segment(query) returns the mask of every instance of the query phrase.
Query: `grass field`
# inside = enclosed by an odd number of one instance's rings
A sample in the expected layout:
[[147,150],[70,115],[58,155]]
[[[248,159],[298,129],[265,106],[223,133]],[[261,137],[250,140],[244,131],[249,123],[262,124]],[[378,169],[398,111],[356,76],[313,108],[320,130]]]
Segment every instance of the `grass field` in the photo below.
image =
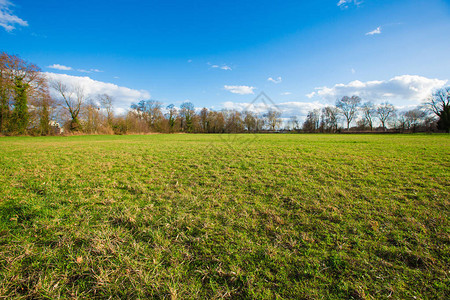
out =
[[307,299],[448,299],[450,295],[450,135],[174,135],[122,136],[86,136],[31,138],[0,138],[0,298],[14,299],[19,298],[77,298],[81,299],[130,298],[208,299],[212,298]]

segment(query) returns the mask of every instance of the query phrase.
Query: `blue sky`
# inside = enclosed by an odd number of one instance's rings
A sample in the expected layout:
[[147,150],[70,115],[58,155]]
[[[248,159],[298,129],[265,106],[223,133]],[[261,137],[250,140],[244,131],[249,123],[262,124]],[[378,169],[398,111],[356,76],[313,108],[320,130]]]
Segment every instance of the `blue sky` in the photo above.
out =
[[146,1],[129,0],[89,1],[34,1],[0,0],[0,50],[15,54],[38,65],[51,76],[74,82],[79,76],[89,92],[106,91],[116,97],[116,106],[126,108],[133,101],[149,97],[163,102],[179,104],[189,99],[198,107],[204,106],[219,109],[224,107],[237,108],[252,101],[259,92],[264,91],[288,114],[304,115],[308,109],[334,103],[337,98],[345,94],[359,94],[363,99],[378,102],[387,100],[400,107],[410,107],[419,103],[434,89],[447,85],[450,78],[450,2],[440,0],[388,0],[268,1]]

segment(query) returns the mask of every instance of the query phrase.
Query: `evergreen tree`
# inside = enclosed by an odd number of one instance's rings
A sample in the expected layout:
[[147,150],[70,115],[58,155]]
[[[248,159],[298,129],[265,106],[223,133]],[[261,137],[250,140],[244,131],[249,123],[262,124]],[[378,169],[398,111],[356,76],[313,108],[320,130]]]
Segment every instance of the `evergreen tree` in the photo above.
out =
[[47,101],[44,100],[41,110],[40,117],[40,122],[39,127],[41,136],[42,135],[49,135],[50,133],[50,126],[49,107]]
[[10,130],[18,134],[25,134],[28,126],[29,117],[28,110],[28,101],[27,92],[29,85],[25,83],[23,77],[17,77],[15,80],[15,84],[14,89],[15,93],[14,102],[14,108],[12,112],[12,119],[10,123]]
[[0,83],[0,134],[5,132],[7,128],[10,114],[9,101],[9,92],[3,80]]

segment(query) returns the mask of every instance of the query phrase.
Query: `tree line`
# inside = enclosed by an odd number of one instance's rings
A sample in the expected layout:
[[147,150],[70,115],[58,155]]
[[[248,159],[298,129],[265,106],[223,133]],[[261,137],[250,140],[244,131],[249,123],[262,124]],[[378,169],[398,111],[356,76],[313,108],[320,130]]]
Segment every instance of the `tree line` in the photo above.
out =
[[[337,100],[335,106],[328,106],[322,109],[316,109],[308,112],[306,119],[302,127],[303,132],[332,132],[353,131],[357,132],[366,131],[385,131],[412,132],[449,131],[450,87],[435,91],[429,101],[418,107],[399,113],[395,107],[390,102],[384,102],[380,104],[375,104],[369,101],[362,103],[362,99],[357,96],[345,96]],[[342,121],[344,127],[339,126]]]
[[[301,124],[295,115],[287,121],[282,119],[280,111],[274,108],[262,113],[251,111],[224,110],[216,111],[206,108],[196,109],[191,102],[185,102],[179,108],[172,104],[165,106],[161,102],[154,100],[144,100],[132,104],[126,114],[118,115],[114,113],[114,98],[106,93],[88,97],[83,88],[56,80],[48,81],[37,66],[24,60],[17,56],[2,52],[0,56],[0,131],[1,135],[49,135],[62,133],[113,134],[148,133],[154,132],[169,133],[183,132],[188,133],[230,133],[287,131],[292,132],[326,132],[387,130],[392,129],[415,132],[440,129],[449,132],[450,104],[450,87],[435,92],[426,105],[403,113],[398,113],[393,105],[387,102],[377,105],[370,102],[363,103],[359,96],[346,96],[336,101],[336,105],[310,111],[307,115],[305,121]],[[49,90],[53,90],[55,97],[51,97]]]

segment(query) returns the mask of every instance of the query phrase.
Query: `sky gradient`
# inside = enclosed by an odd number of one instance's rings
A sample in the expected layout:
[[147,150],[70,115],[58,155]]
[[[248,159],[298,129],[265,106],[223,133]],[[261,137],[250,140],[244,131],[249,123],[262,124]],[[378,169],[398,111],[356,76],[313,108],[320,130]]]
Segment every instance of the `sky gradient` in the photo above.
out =
[[196,107],[225,108],[239,108],[250,102],[263,90],[286,114],[304,116],[307,110],[334,103],[337,98],[347,94],[358,94],[366,101],[390,101],[400,108],[411,107],[420,103],[435,89],[448,85],[450,77],[450,2],[440,0],[388,0],[270,1],[144,1],[128,0],[92,1],[56,1],[0,0],[0,50],[15,54],[38,65],[51,77],[73,82],[80,81],[90,93],[106,92],[115,96],[117,108],[126,109],[133,102],[149,98],[178,105],[189,99]]

